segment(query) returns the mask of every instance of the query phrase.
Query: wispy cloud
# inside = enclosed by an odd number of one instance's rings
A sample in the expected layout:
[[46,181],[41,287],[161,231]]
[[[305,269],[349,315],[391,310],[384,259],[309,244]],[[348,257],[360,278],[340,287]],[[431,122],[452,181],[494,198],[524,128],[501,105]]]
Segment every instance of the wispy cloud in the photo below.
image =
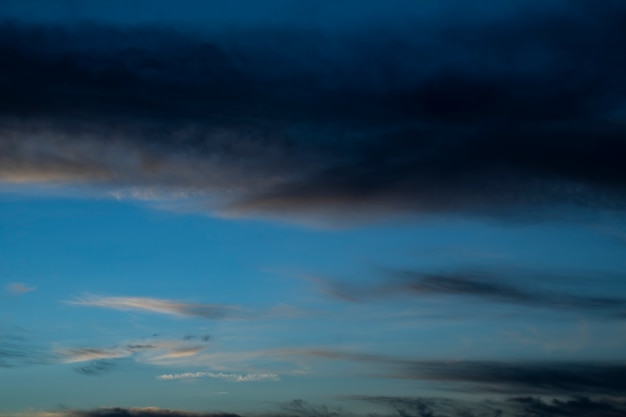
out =
[[[344,351],[318,349],[299,352],[301,354],[319,358],[357,362],[369,366],[369,372],[380,377],[429,381],[439,388],[453,388],[460,391],[522,395],[536,394],[541,395],[584,395],[595,394],[626,395],[626,364],[619,361],[534,361],[442,360],[420,360],[406,359],[383,355]],[[299,354],[296,350],[291,354]]]
[[211,378],[222,379],[231,382],[251,382],[274,381],[279,381],[280,379],[278,375],[273,373],[255,373],[241,374],[217,372],[184,372],[186,373],[166,374],[160,375],[155,378],[162,380],[190,379],[205,378]]
[[206,346],[193,345],[189,340],[152,340],[148,343],[141,340],[126,343],[110,348],[91,347],[69,348],[58,348],[53,351],[58,362],[76,365],[75,370],[81,374],[90,375],[98,375],[112,370],[121,366],[130,366],[134,363],[148,363],[154,365],[169,363],[173,360],[189,358],[199,354]]
[[6,286],[6,290],[11,293],[19,295],[34,291],[37,289],[36,287],[27,285],[22,283],[11,283]]
[[157,361],[166,359],[179,358],[194,356],[200,352],[205,348],[203,347],[188,347],[186,348],[181,348],[175,349],[165,354],[154,357],[152,360]]
[[42,346],[30,342],[21,332],[11,331],[7,332],[0,332],[0,368],[9,368],[32,365],[48,364],[57,361],[55,355],[49,352]]
[[[621,278],[595,272],[587,275],[579,273],[570,274],[507,268],[457,268],[453,270],[433,271],[379,269],[380,281],[372,283],[348,283],[317,278],[311,279],[327,294],[345,301],[365,301],[378,300],[390,297],[412,297],[430,300],[441,299],[455,299],[478,300],[502,305],[504,304],[562,311],[582,312],[598,315],[602,317],[620,319],[626,316],[626,298],[619,295],[590,294],[584,290],[584,286],[577,287],[576,283],[597,282],[602,279]],[[570,292],[558,285],[567,275]]]
[[57,351],[60,356],[62,357],[64,362],[68,363],[72,363],[106,359],[113,359],[127,357],[132,355],[133,351],[129,349],[107,349],[79,348],[72,349],[62,349]]
[[216,319],[240,317],[243,314],[241,310],[232,306],[182,302],[164,299],[160,299],[140,297],[114,297],[87,296],[72,300],[67,302],[74,305],[97,307],[126,311],[132,310],[163,314],[184,317],[197,317],[209,319]]

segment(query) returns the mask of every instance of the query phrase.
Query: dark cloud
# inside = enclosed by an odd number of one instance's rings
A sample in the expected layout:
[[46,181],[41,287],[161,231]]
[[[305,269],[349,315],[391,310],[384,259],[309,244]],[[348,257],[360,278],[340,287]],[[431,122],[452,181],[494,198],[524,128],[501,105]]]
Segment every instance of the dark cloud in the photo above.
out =
[[522,397],[509,400],[519,407],[524,414],[529,416],[562,417],[616,417],[623,416],[626,412],[626,403],[622,401],[606,399],[592,399],[585,397],[581,397],[574,399],[565,400],[555,399],[551,401],[547,401],[531,397]]
[[519,393],[553,395],[559,394],[572,395],[604,394],[622,395],[626,394],[626,366],[619,363],[551,362],[517,362],[479,361],[435,361],[431,362],[420,362],[394,373],[396,377],[466,384],[469,390],[474,391],[513,394]]
[[397,415],[403,417],[446,417],[450,416],[467,417],[505,417],[509,416],[522,417],[616,417],[624,415],[626,411],[626,404],[622,401],[612,399],[580,397],[569,399],[554,399],[550,401],[534,397],[521,397],[495,401],[472,402],[446,398],[397,397],[381,396],[354,396],[350,398],[383,405],[394,409]]
[[[417,297],[428,299],[460,297],[494,303],[546,309],[580,312],[618,319],[626,317],[626,297],[585,293],[579,288],[581,283],[594,282],[597,288],[603,280],[619,282],[622,277],[598,273],[584,275],[579,272],[571,274],[523,270],[512,268],[460,268],[452,271],[426,272],[407,270],[382,270],[383,280],[378,283],[368,284],[318,280],[326,293],[343,300],[356,301],[376,300],[392,296]],[[569,294],[564,288],[564,283],[568,283]]]
[[127,346],[126,344],[126,349],[133,351],[147,349],[152,349],[157,348],[157,346],[149,344],[128,344]]
[[625,5],[616,1],[574,3],[551,2],[540,12],[519,2],[506,3],[514,13],[462,13],[457,1],[429,23],[413,21],[420,13],[390,14],[376,22],[349,23],[344,29],[276,24],[227,30],[184,32],[162,27],[122,27],[90,25],[57,26],[4,22],[0,28],[0,51],[4,64],[0,70],[0,177],[6,181],[55,181],[117,187],[139,187],[126,195],[140,198],[161,193],[176,197],[193,195],[193,209],[218,210],[231,215],[335,215],[343,213],[351,218],[388,212],[447,213],[533,218],[549,215],[552,209],[570,207],[623,211],[626,206],[626,141],[623,129],[626,56]]
[[626,365],[619,362],[565,361],[502,361],[458,360],[414,360],[371,354],[330,350],[312,350],[300,352],[300,354],[328,359],[358,362],[367,366],[366,371],[381,377],[419,380],[432,382],[437,388],[478,393],[495,393],[517,395],[584,395],[599,394],[620,396],[626,394]]
[[339,417],[350,414],[339,408],[334,408],[323,405],[315,405],[301,399],[296,399],[280,405],[281,414],[285,414],[290,416],[313,417]]
[[[279,405],[277,411],[259,411],[246,415],[264,417],[357,417],[361,416],[378,417],[553,417],[622,417],[626,411],[626,405],[623,401],[601,397],[597,398],[581,397],[549,400],[533,397],[515,397],[507,399],[475,401],[469,401],[451,398],[405,397],[383,396],[349,396],[342,399],[363,401],[378,406],[379,412],[358,413],[339,407],[313,404],[300,399]],[[112,407],[93,410],[68,410],[57,414],[67,417],[239,417],[239,414],[227,413],[213,413],[163,409],[151,407],[135,408]]]
[[503,409],[512,411],[513,407],[501,402],[497,403],[485,401],[481,403],[464,401],[445,398],[407,397],[377,396],[353,396],[349,399],[355,399],[385,406],[394,410],[396,415],[402,417],[443,417],[447,416],[472,417],[502,417],[510,414],[503,412]]
[[90,376],[102,375],[109,372],[116,366],[116,362],[112,360],[96,360],[74,367],[75,371],[80,374]]
[[198,335],[188,334],[183,337],[183,340],[189,341],[190,340],[196,339],[196,338],[204,342],[207,342],[211,340],[211,336],[207,334],[203,335]]
[[240,417],[236,414],[226,413],[209,413],[164,409],[152,407],[128,408],[113,407],[111,408],[100,408],[95,410],[83,411],[70,411],[66,413],[69,417]]

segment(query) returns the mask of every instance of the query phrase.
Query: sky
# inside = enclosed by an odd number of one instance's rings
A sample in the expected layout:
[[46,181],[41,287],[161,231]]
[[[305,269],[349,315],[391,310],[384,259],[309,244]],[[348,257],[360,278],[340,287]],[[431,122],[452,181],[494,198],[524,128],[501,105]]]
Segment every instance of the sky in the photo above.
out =
[[0,407],[0,417],[391,417],[624,416],[626,412],[626,98],[626,4],[616,0],[424,0],[302,0],[177,0],[26,0],[0,2]]

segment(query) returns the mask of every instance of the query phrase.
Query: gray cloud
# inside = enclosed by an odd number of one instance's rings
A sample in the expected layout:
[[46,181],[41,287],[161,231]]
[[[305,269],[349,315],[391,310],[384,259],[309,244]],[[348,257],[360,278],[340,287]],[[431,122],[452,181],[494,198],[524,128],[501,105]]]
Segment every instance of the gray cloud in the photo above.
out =
[[[393,296],[416,297],[427,299],[448,298],[462,298],[493,303],[565,311],[580,312],[618,319],[626,317],[626,298],[618,296],[584,294],[574,283],[593,281],[597,283],[604,279],[621,278],[599,273],[585,275],[578,272],[570,274],[516,269],[512,268],[484,268],[461,268],[450,271],[425,272],[412,270],[399,270],[383,269],[381,274],[384,279],[377,283],[369,284],[351,284],[343,282],[315,279],[326,293],[343,300],[354,301],[376,300]],[[563,289],[550,289],[554,284],[563,283],[566,276],[570,292]]]
[[626,366],[620,363],[550,362],[517,362],[477,361],[418,362],[413,366],[395,373],[395,377],[467,384],[469,390],[479,392],[490,392],[510,394],[522,393],[552,395],[561,394],[578,395],[601,394],[625,395],[626,391]]
[[580,397],[569,399],[555,399],[549,400],[533,397],[515,397],[504,400],[476,402],[464,401],[446,398],[401,397],[383,396],[354,396],[350,398],[383,405],[394,409],[398,416],[407,417],[446,417],[450,416],[477,417],[505,417],[509,416],[522,417],[617,417],[623,415],[626,410],[626,404],[622,401],[613,399]]
[[281,414],[283,415],[309,417],[339,417],[347,415],[351,414],[339,408],[334,408],[323,405],[315,405],[301,399],[296,399],[280,405]]
[[116,361],[106,360],[94,360],[87,363],[76,366],[74,369],[76,372],[83,375],[92,376],[104,375],[116,367],[117,363]]
[[415,360],[365,353],[318,349],[290,353],[327,359],[357,362],[367,366],[366,371],[373,375],[386,378],[409,379],[432,382],[433,387],[478,393],[491,393],[521,395],[613,395],[620,396],[626,394],[626,365],[618,361],[536,361],[438,360]]
[[[614,399],[581,397],[566,399],[554,399],[550,400],[533,397],[514,397],[506,399],[475,401],[469,401],[451,398],[379,396],[355,396],[344,397],[344,399],[363,401],[381,407],[381,411],[376,413],[365,413],[353,412],[346,408],[315,404],[299,399],[278,405],[276,411],[258,411],[245,415],[263,417],[352,417],[369,416],[392,417],[562,417],[621,417],[626,411],[626,404],[622,401]],[[50,417],[239,417],[240,414],[227,413],[195,412],[183,410],[174,410],[151,407],[135,407],[131,408],[111,407],[92,410],[70,410],[41,414]]]
[[[14,183],[52,182],[99,186],[131,198],[171,197],[187,208],[236,215],[344,216],[351,219],[394,212],[418,214],[451,213],[508,218],[549,216],[562,207],[624,211],[626,207],[626,150],[622,126],[625,84],[624,5],[618,1],[578,2],[567,7],[555,1],[543,10],[510,1],[517,13],[456,13],[454,18],[444,13],[427,24],[415,24],[420,6],[408,6],[412,13],[387,15],[376,25],[360,21],[345,29],[261,24],[240,31],[190,34],[174,28],[80,25],[61,27],[6,22],[0,26],[0,52],[4,62],[0,92],[0,179]],[[460,4],[450,1],[447,10],[458,10]]]
[[238,417],[238,414],[224,413],[210,413],[196,412],[181,410],[175,410],[152,407],[135,407],[129,408],[112,407],[108,408],[101,408],[93,410],[84,411],[76,410],[59,413],[68,417]]
[[56,357],[48,352],[45,348],[30,341],[21,332],[15,331],[0,332],[0,368],[9,368],[32,365],[50,364],[56,361]]
[[573,399],[566,400],[560,399],[554,399],[551,401],[547,401],[537,398],[527,397],[515,398],[508,400],[520,408],[523,415],[536,416],[557,417],[618,417],[626,413],[626,405],[623,401],[607,399],[592,399],[585,397],[580,397]]

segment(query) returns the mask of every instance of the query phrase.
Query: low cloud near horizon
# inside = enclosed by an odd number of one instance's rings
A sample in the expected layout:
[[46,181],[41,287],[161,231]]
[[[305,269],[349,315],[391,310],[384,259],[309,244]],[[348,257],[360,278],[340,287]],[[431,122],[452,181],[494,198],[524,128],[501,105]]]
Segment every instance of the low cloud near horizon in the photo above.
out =
[[275,411],[260,411],[247,413],[207,412],[167,409],[155,407],[106,407],[90,410],[72,410],[32,413],[26,413],[25,417],[242,417],[356,417],[376,415],[382,417],[534,417],[621,417],[626,411],[626,404],[621,399],[580,397],[574,398],[558,398],[516,397],[478,401],[466,401],[441,397],[418,397],[366,396],[353,395],[343,399],[371,404],[377,406],[375,414],[352,411],[348,408],[315,404],[299,399],[277,405]]

